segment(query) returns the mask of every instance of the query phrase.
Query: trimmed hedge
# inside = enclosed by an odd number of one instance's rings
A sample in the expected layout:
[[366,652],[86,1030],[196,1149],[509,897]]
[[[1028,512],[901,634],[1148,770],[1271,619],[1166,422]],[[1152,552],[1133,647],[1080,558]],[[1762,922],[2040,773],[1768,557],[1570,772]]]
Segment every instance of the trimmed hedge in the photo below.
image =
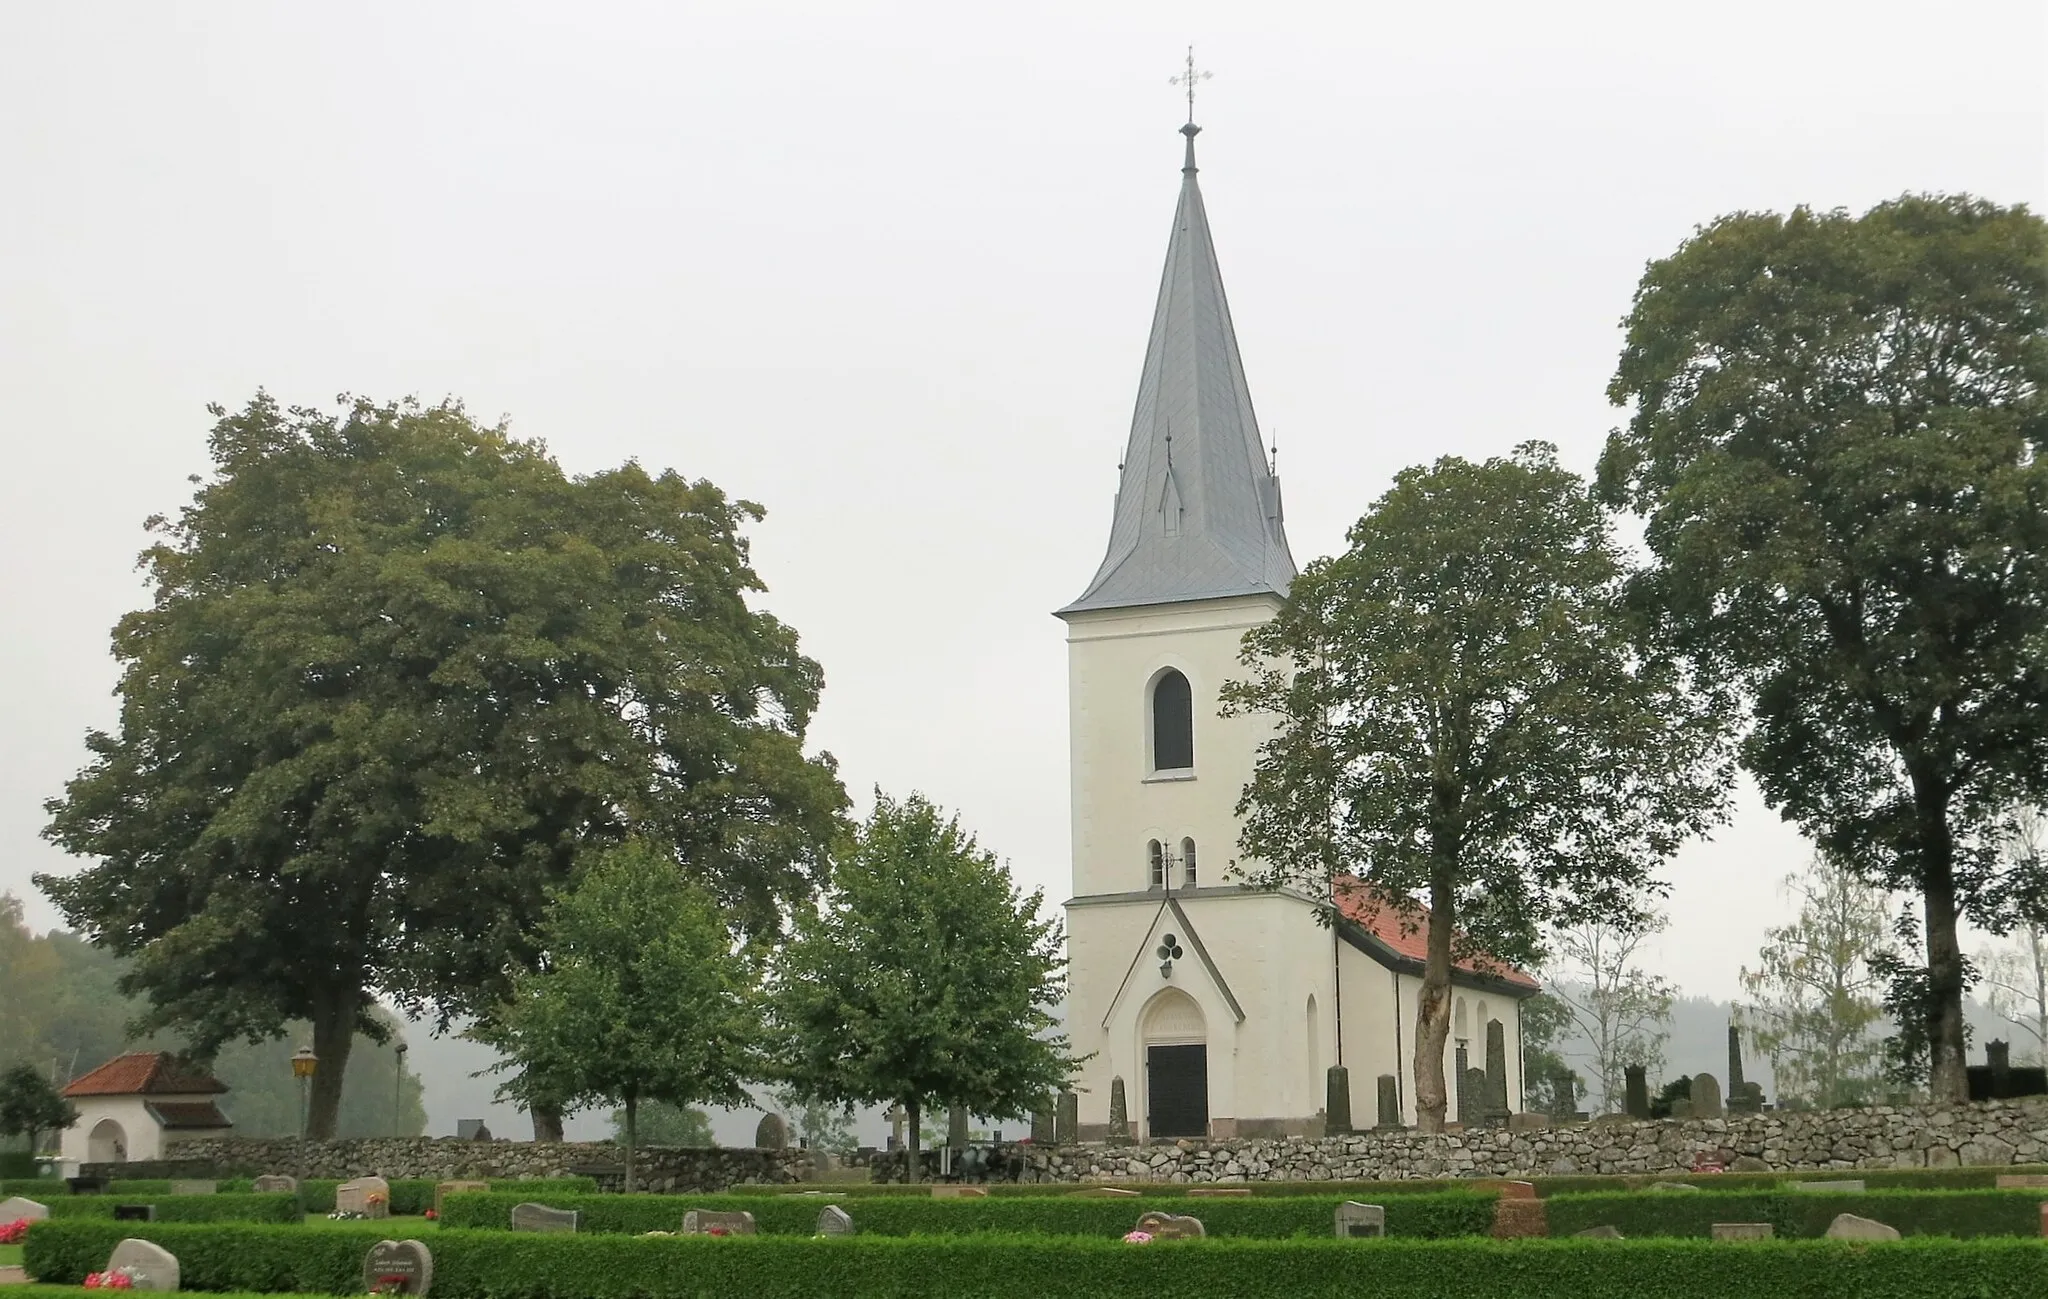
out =
[[[2048,1252],[2037,1241],[1924,1239],[1879,1245],[1818,1241],[1718,1244],[1704,1241],[1212,1240],[1129,1246],[1113,1239],[976,1236],[811,1240],[791,1238],[632,1238],[442,1230],[432,1240],[437,1299],[723,1299],[727,1297],[893,1299],[942,1294],[952,1299],[1042,1299],[1049,1293],[1088,1299],[1157,1299],[1161,1294],[1228,1295],[1241,1299],[1404,1294],[1444,1299],[1735,1299],[1787,1295],[1816,1299],[2032,1299],[2048,1293]],[[183,1289],[200,1291],[356,1293],[366,1249],[388,1233],[373,1225],[320,1232],[284,1227],[106,1223],[76,1220],[40,1223],[29,1232],[26,1266],[42,1281],[73,1285],[99,1266],[124,1234],[154,1240],[179,1257]]]
[[1821,1238],[1837,1215],[1847,1212],[1886,1223],[1906,1235],[1962,1238],[2012,1236],[2039,1237],[2042,1191],[1996,1190],[1929,1191],[1875,1190],[1862,1193],[1796,1191],[1701,1191],[1610,1193],[1553,1196],[1545,1203],[1552,1236],[1568,1236],[1591,1226],[1612,1225],[1628,1237],[1707,1237],[1714,1222],[1769,1222],[1783,1238]]
[[[112,1181],[105,1195],[72,1197],[66,1184],[58,1178],[0,1182],[0,1200],[17,1194],[51,1205],[71,1199],[166,1203],[253,1194],[253,1178],[217,1178],[217,1196],[173,1196],[171,1180]],[[489,1179],[493,1191],[594,1194],[598,1189],[595,1178],[581,1176],[540,1179]],[[434,1191],[439,1181],[426,1179],[392,1179],[391,1185],[391,1213],[399,1216],[420,1214],[433,1207]],[[331,1213],[335,1206],[335,1189],[342,1183],[336,1179],[308,1179],[300,1185],[308,1213]],[[203,1214],[178,1220],[213,1220]],[[159,1218],[170,1217],[160,1208]]]
[[[1165,1207],[1199,1217],[1210,1235],[1234,1237],[1273,1238],[1332,1235],[1335,1208],[1346,1196],[1299,1196],[1260,1198],[1251,1197],[1165,1203],[1143,1199],[1031,1198],[944,1199],[897,1197],[870,1198],[850,1207],[857,1233],[888,1236],[994,1234],[1122,1236],[1146,1209]],[[687,1209],[743,1209],[752,1213],[762,1234],[809,1236],[815,1230],[819,1209],[835,1200],[831,1193],[774,1198],[724,1195],[676,1196],[636,1195],[553,1196],[539,1200],[554,1208],[580,1211],[582,1232],[631,1233],[678,1230]],[[1484,1234],[1492,1228],[1496,1197],[1467,1191],[1385,1198],[1387,1233],[1429,1239]],[[509,1230],[511,1208],[534,1197],[520,1194],[470,1193],[447,1196],[443,1227]]]
[[235,1222],[296,1223],[304,1217],[296,1198],[289,1194],[248,1194],[129,1196],[110,1194],[53,1198],[48,1204],[52,1219],[112,1219],[117,1206],[147,1204],[155,1205],[157,1221],[190,1223]]

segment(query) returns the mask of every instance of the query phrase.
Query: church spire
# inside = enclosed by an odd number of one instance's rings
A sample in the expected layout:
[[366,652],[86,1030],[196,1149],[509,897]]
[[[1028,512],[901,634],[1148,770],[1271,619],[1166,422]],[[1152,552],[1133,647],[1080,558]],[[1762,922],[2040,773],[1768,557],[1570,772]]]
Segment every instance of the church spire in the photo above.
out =
[[[1261,593],[1284,594],[1296,571],[1282,527],[1279,484],[1266,458],[1242,366],[1197,178],[1191,100],[1181,189],[1121,474],[1107,554],[1088,588],[1060,614]],[[1188,84],[1199,78],[1190,61]]]

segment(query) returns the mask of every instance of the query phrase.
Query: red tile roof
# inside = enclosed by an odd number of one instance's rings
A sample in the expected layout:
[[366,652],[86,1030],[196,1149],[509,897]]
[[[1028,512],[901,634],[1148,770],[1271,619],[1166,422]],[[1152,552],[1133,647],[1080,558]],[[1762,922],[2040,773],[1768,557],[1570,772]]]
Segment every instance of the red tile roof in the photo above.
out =
[[[1339,912],[1394,952],[1397,957],[1420,963],[1427,958],[1428,909],[1419,907],[1405,914],[1388,903],[1383,894],[1353,877],[1341,877],[1332,890]],[[1529,974],[1494,958],[1480,955],[1453,962],[1454,972],[1473,977],[1492,979],[1519,988],[1537,991],[1542,985]]]
[[61,1092],[66,1097],[224,1093],[230,1090],[207,1073],[182,1064],[171,1054],[162,1052],[135,1052],[119,1056],[71,1082]]

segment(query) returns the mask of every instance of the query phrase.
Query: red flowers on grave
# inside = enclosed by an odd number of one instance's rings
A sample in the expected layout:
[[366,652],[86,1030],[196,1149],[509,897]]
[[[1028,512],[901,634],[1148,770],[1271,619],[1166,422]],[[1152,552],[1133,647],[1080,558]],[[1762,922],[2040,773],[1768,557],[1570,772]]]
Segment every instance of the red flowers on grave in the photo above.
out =
[[108,1272],[97,1272],[89,1274],[83,1282],[84,1288],[95,1289],[114,1289],[129,1290],[133,1288],[135,1278],[132,1269],[123,1268]]
[[438,1214],[435,1209],[429,1208],[424,1211],[423,1216],[429,1220],[438,1220]]
[[707,1229],[706,1234],[710,1236],[719,1237],[724,1237],[730,1234],[729,1230],[722,1226],[712,1226]]
[[375,1285],[371,1287],[370,1294],[375,1296],[400,1295],[406,1293],[409,1277],[403,1274],[386,1274],[378,1277]]
[[25,1218],[0,1225],[0,1245],[12,1245],[22,1243],[25,1239],[31,1222]]

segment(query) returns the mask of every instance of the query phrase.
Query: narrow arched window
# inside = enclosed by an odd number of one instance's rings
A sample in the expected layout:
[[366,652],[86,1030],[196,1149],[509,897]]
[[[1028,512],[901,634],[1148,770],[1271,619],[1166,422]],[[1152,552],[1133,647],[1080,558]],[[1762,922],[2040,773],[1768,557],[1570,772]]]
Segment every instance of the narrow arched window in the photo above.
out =
[[1184,887],[1193,888],[1197,886],[1198,877],[1197,870],[1196,843],[1192,838],[1183,838],[1181,846],[1184,869]]
[[1161,771],[1192,768],[1194,755],[1192,728],[1193,715],[1191,689],[1187,678],[1177,670],[1169,669],[1160,676],[1153,687],[1152,710],[1152,736],[1153,768]]
[[1166,885],[1166,871],[1164,851],[1160,840],[1151,840],[1148,846],[1148,853],[1150,873],[1150,888],[1154,890],[1164,889]]

